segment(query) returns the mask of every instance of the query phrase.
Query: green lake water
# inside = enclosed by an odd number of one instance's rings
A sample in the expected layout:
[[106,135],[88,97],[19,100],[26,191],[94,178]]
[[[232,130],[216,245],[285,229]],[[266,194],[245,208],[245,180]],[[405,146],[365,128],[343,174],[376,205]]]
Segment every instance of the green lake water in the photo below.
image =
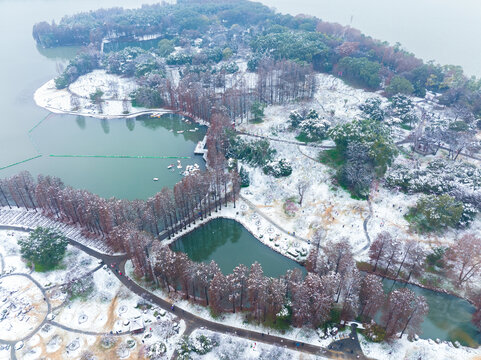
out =
[[406,286],[417,294],[425,297],[429,307],[429,312],[421,326],[421,332],[420,337],[434,339],[438,338],[443,341],[458,341],[465,346],[478,347],[481,343],[481,333],[471,322],[471,317],[474,311],[474,307],[466,301],[457,297],[450,295],[432,291],[413,285],[395,282],[393,287],[393,281],[385,278],[383,281],[385,291]]
[[274,277],[278,277],[285,274],[287,270],[297,268],[305,272],[304,268],[296,262],[274,251],[259,241],[239,223],[230,219],[218,218],[212,220],[182,237],[171,245],[172,250],[185,252],[193,261],[200,262],[209,262],[213,260],[217,263],[224,274],[231,273],[234,268],[239,264],[243,264],[249,267],[256,261],[260,263],[266,276]]
[[[78,12],[113,6],[136,7],[143,3],[154,3],[158,1],[144,0],[140,3],[134,0],[105,0],[101,1],[87,0],[5,0],[0,2],[0,28],[4,36],[0,37],[2,52],[0,60],[0,102],[2,113],[0,117],[0,178],[10,176],[22,170],[29,170],[34,176],[40,173],[60,177],[67,184],[79,188],[84,188],[105,197],[113,196],[127,199],[146,198],[154,194],[164,186],[172,186],[182,178],[177,169],[173,172],[167,170],[167,166],[177,160],[163,159],[72,158],[54,158],[49,155],[117,155],[190,157],[181,160],[184,167],[195,162],[204,167],[203,160],[192,153],[196,143],[206,131],[201,126],[198,132],[189,132],[195,125],[183,123],[177,116],[141,121],[120,119],[104,120],[66,115],[51,115],[44,120],[50,113],[34,104],[33,93],[47,81],[57,76],[58,65],[65,65],[79,51],[79,47],[65,47],[49,49],[37,48],[32,36],[32,28],[35,22],[57,20],[63,16]],[[19,165],[9,166],[33,157],[38,157]],[[177,130],[184,130],[184,134],[176,134]],[[152,181],[153,177],[160,179],[156,182]]]

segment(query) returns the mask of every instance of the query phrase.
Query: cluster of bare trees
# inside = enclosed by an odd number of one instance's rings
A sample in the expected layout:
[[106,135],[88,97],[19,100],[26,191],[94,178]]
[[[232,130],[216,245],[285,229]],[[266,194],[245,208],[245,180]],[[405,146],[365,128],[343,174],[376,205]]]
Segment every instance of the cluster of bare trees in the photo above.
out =
[[[417,241],[411,240],[400,241],[387,232],[381,232],[372,243],[369,250],[369,254],[373,272],[396,279],[400,279],[408,281],[414,276],[419,276],[425,268],[426,264],[427,253]],[[442,250],[441,257],[437,262],[442,265],[443,275],[446,275],[453,283],[457,287],[469,285],[470,281],[481,273],[481,238],[473,234],[466,234],[461,237],[450,247]]]
[[299,64],[288,60],[277,61],[270,59],[265,59],[260,62],[256,76],[257,80],[253,81],[250,76],[233,74],[229,76],[224,69],[213,75],[210,71],[186,73],[179,81],[177,85],[168,79],[162,79],[156,90],[159,92],[165,107],[188,114],[194,117],[209,121],[216,112],[215,109],[222,109],[232,119],[236,118],[245,119],[249,118],[251,106],[256,100],[267,104],[282,103],[287,101],[312,98],[316,88],[316,79],[311,66]]
[[40,175],[36,182],[28,172],[23,172],[10,178],[0,179],[0,206],[13,206],[40,211],[46,215],[60,221],[81,226],[87,236],[99,238],[99,241],[106,241],[116,250],[126,250],[122,243],[114,242],[109,235],[116,227],[128,223],[138,230],[150,233],[158,237],[163,229],[169,236],[179,230],[188,226],[198,218],[203,218],[211,214],[211,211],[222,207],[222,197],[227,202],[233,195],[232,189],[238,189],[230,183],[239,184],[237,169],[228,172],[219,167],[215,170],[208,170],[204,172],[195,172],[185,177],[172,189],[165,187],[157,194],[145,201],[135,200],[104,199],[97,195],[84,190],[80,190],[67,186],[58,178]]
[[[314,241],[316,247],[309,255],[306,266],[311,273],[318,277],[314,280],[319,281],[323,290],[317,296],[316,304],[326,304],[330,298],[336,303],[341,303],[341,319],[352,319],[358,316],[364,319],[372,319],[378,311],[382,311],[382,323],[386,330],[386,336],[391,337],[398,333],[403,334],[407,331],[411,336],[417,333],[424,317],[427,313],[428,307],[425,300],[422,296],[417,297],[410,289],[395,290],[391,292],[387,298],[384,292],[381,277],[373,274],[368,274],[361,276],[354,259],[349,241],[345,238],[338,242],[327,241],[320,252],[320,234],[316,234]],[[406,251],[414,253],[414,244],[406,245]],[[386,250],[387,262],[391,253]],[[408,263],[405,256],[400,262]],[[374,261],[378,258],[373,255]],[[318,309],[322,311],[322,305]],[[322,301],[325,296],[326,300]]]
[[[332,308],[338,303],[342,303],[342,318],[347,319],[354,319],[360,310],[365,317],[373,317],[383,304],[384,294],[380,278],[374,275],[369,275],[362,279],[353,261],[347,244],[343,242],[339,244],[333,244],[337,250],[333,253],[339,257],[332,261],[319,260],[319,265],[322,269],[321,273],[311,271],[304,277],[299,269],[290,270],[283,276],[276,278],[264,276],[261,265],[256,262],[248,268],[244,265],[238,265],[229,275],[224,275],[214,261],[208,263],[197,263],[190,260],[184,253],[175,252],[159,243],[155,243],[151,251],[153,273],[156,283],[167,291],[179,292],[187,299],[205,304],[217,313],[242,310],[249,310],[253,319],[263,322],[269,319],[275,321],[280,317],[287,317],[290,310],[292,317],[292,324],[299,327],[306,326],[317,327],[330,319]],[[360,293],[361,286],[370,290]],[[325,254],[326,259],[333,254]]]

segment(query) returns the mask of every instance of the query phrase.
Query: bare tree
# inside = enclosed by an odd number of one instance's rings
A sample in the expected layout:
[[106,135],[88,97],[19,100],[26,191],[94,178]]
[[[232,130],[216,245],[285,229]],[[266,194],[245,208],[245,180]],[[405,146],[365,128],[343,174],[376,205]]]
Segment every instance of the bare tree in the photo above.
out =
[[481,239],[474,234],[466,234],[459,239],[456,243],[447,250],[446,254],[449,270],[449,276],[454,280],[455,284],[459,287],[470,280],[471,278],[479,273],[481,269]]
[[309,182],[305,180],[301,180],[296,184],[296,188],[299,196],[299,205],[302,206],[302,203],[306,192],[310,186]]

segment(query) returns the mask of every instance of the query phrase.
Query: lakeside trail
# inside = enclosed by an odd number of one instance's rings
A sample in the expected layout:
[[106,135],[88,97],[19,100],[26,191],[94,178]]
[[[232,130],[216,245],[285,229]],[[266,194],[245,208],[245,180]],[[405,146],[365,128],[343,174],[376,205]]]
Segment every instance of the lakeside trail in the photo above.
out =
[[[110,268],[118,269],[112,272],[124,286],[137,295],[172,313],[185,321],[187,334],[197,328],[204,328],[208,330],[242,338],[253,341],[286,348],[293,350],[324,357],[336,359],[368,359],[363,355],[358,354],[359,340],[347,343],[345,341],[334,349],[326,348],[281,337],[215,322],[205,319],[183,309],[179,308],[172,310],[170,302],[158,296],[146,289],[142,287],[129,278],[124,275],[120,275],[120,273],[125,274],[125,264],[128,259],[126,255],[111,255],[99,252],[88,247],[67,236],[69,243],[83,251],[87,254],[100,260]],[[0,229],[4,229],[29,232],[33,229],[20,226],[4,226],[0,225]],[[67,327],[56,323],[54,325],[67,329]],[[15,359],[15,354],[13,354],[13,359]]]

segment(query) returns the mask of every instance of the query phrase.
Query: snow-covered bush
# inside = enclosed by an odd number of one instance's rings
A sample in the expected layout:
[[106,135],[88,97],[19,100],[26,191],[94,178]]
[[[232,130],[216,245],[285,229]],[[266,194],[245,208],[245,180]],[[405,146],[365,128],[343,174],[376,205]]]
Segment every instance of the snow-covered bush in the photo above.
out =
[[263,168],[264,173],[270,175],[272,175],[277,178],[282,177],[286,177],[292,174],[292,167],[287,159],[281,159],[277,161],[271,161],[266,164]]
[[364,118],[371,119],[378,121],[383,121],[385,117],[385,113],[383,109],[381,107],[381,100],[377,98],[368,98],[364,103],[359,106],[359,108],[362,112]]
[[147,347],[147,350],[146,355],[148,359],[153,360],[159,359],[162,358],[165,353],[167,349],[165,344],[162,342],[157,342]]
[[108,349],[114,346],[116,342],[116,338],[113,336],[109,334],[104,334],[106,335],[102,335],[101,340],[101,346],[106,349]]
[[221,70],[223,70],[227,73],[230,74],[237,73],[235,72],[239,71],[239,67],[235,62],[232,62],[222,65]]
[[313,141],[318,141],[324,139],[327,135],[328,131],[330,127],[330,122],[324,119],[312,118],[308,118],[301,121],[299,125],[299,128],[306,138]]
[[458,201],[454,198],[448,195],[428,195],[420,198],[417,202],[415,207],[411,208],[406,218],[418,231],[425,232],[440,231],[448,227],[456,227],[461,225],[464,207],[462,203]]
[[218,342],[213,338],[208,337],[204,335],[198,335],[197,337],[183,338],[178,344],[177,348],[177,352],[179,355],[179,359],[191,359],[190,353],[193,352],[200,355],[204,355],[211,351],[213,347],[218,345]]
[[217,345],[213,340],[208,337],[204,335],[200,335],[191,340],[190,338],[189,345],[191,350],[198,354],[203,355],[211,351],[213,347]]
[[419,120],[414,113],[414,105],[411,99],[405,95],[400,94],[393,96],[390,100],[389,113],[392,118],[390,120],[391,123],[402,123],[411,125]]
[[254,166],[261,166],[265,165],[268,161],[272,160],[273,155],[275,154],[276,150],[271,148],[269,143],[267,140],[245,141],[238,136],[234,136],[229,139],[229,142],[226,156],[234,158],[238,160],[242,160]]
[[388,186],[395,188],[400,188],[402,191],[410,193],[422,193],[430,195],[440,195],[447,194],[462,202],[464,206],[463,216],[461,220],[461,225],[465,225],[474,218],[475,214],[481,210],[481,169],[472,164],[461,162],[454,162],[442,159],[437,159],[432,161],[424,168],[417,168],[399,163],[394,165],[389,171],[386,176],[386,182]]
[[368,341],[380,343],[384,340],[386,333],[384,328],[374,322],[370,322],[372,323],[364,324],[365,330],[364,328],[363,334],[366,338]]
[[179,65],[190,64],[192,61],[192,55],[191,55],[184,53],[177,53],[169,55],[166,59],[166,63],[169,65]]
[[292,111],[289,116],[289,121],[290,125],[294,128],[296,128],[298,127],[300,123],[304,118],[299,112],[300,111]]
[[92,275],[84,276],[73,280],[68,282],[66,289],[69,295],[70,300],[73,300],[79,298],[82,300],[86,300],[89,295],[95,290],[95,286]]

